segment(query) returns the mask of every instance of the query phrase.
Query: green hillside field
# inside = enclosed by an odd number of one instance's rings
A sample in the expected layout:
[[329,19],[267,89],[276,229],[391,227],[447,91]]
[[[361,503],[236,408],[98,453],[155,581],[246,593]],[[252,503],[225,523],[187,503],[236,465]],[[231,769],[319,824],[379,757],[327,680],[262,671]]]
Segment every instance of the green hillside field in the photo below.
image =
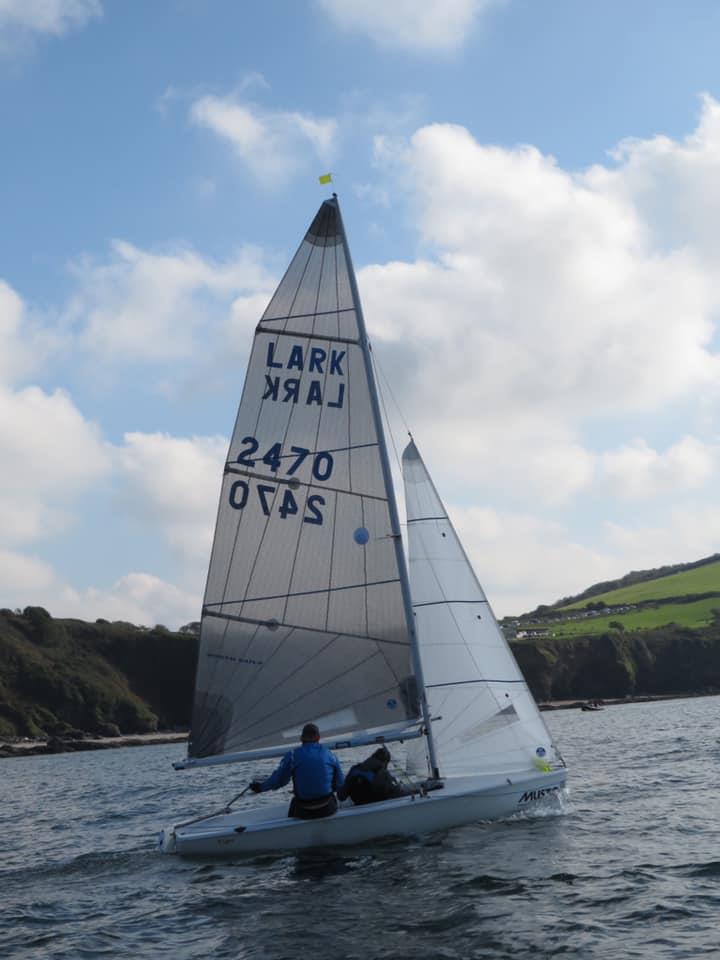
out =
[[713,624],[716,614],[720,615],[720,596],[687,603],[672,603],[646,607],[625,613],[617,613],[574,620],[528,622],[522,625],[527,628],[539,628],[548,630],[549,634],[557,639],[604,634],[611,630],[610,623],[620,622],[626,632],[654,629],[672,624],[685,628],[698,629]]
[[585,608],[589,602],[604,602],[609,606],[616,606],[683,596],[705,594],[712,592],[720,593],[720,560],[693,569],[647,581],[593,596],[590,601],[587,598],[555,609],[560,613],[572,610]]

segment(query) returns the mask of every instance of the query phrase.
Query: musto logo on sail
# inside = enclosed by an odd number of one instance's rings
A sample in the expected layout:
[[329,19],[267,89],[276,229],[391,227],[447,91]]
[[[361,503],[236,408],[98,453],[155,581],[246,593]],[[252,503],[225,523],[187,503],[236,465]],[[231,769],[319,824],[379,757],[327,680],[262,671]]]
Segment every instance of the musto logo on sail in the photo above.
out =
[[519,805],[537,801],[555,794],[559,793],[561,789],[559,785],[549,787],[526,791],[523,793],[518,802]]

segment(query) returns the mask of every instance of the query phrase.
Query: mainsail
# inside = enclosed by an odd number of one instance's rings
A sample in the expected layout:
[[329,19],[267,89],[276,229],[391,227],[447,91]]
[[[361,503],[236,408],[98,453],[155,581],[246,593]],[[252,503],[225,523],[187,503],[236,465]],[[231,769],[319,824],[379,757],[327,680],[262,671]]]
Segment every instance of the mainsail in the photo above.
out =
[[189,756],[200,758],[296,743],[301,726],[310,719],[318,723],[324,737],[405,726],[418,718],[408,622],[401,581],[402,556],[384,461],[382,429],[374,398],[365,334],[337,200],[324,201],[257,327],[224,475],[204,603]]
[[[410,578],[417,635],[427,696],[433,718],[433,733],[442,776],[523,770],[558,759],[547,729],[413,441],[403,452],[403,471],[407,512]],[[424,757],[413,744],[409,751],[409,768],[413,773],[423,769]]]

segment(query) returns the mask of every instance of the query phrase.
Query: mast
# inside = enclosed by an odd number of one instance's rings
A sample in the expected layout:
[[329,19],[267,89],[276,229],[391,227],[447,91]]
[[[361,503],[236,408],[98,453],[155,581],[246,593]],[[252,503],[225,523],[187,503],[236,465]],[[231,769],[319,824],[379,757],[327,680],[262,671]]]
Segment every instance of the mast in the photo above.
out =
[[439,779],[439,770],[432,730],[429,706],[427,701],[421,661],[414,620],[408,573],[404,552],[398,511],[387,448],[378,399],[377,387],[372,366],[368,337],[353,265],[337,195],[333,193],[333,201],[336,208],[339,228],[342,237],[351,291],[355,307],[361,347],[365,363],[373,416],[377,434],[381,465],[387,493],[392,534],[400,578],[402,597],[410,640],[413,666],[426,733],[431,776]]

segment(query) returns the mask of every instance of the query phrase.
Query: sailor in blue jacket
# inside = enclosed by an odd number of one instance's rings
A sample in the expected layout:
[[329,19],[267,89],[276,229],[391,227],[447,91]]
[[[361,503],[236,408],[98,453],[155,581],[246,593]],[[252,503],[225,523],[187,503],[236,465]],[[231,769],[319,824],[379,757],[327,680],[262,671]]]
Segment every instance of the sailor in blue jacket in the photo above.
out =
[[344,786],[344,776],[339,762],[331,751],[319,743],[320,735],[318,727],[312,723],[307,723],[303,728],[301,736],[301,746],[288,751],[275,771],[264,782],[254,781],[250,784],[251,790],[256,793],[277,789],[287,784],[292,777],[294,794],[287,816],[303,819],[313,819],[329,816],[337,811],[337,803],[334,792]]

